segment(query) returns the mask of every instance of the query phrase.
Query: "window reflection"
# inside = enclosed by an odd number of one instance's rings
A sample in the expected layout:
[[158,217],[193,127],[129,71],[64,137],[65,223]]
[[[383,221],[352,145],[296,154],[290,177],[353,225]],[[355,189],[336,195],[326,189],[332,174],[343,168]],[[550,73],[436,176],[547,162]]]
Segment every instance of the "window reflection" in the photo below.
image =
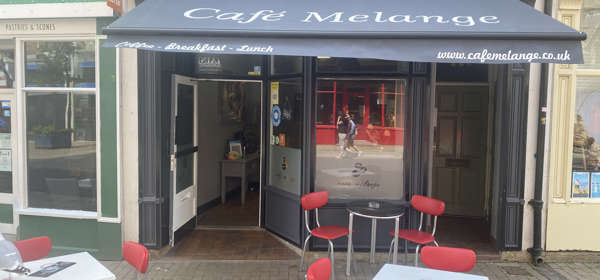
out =
[[405,80],[328,80],[322,79],[317,81],[317,163],[316,188],[329,191],[331,198],[364,198],[401,199],[403,195],[402,185],[403,176],[404,112]]
[[25,55],[25,81],[26,87],[54,87],[77,88],[95,88],[95,41],[68,41],[63,42],[49,41],[28,41],[24,43]]
[[96,132],[95,93],[56,92],[42,93],[26,92],[27,136],[28,205],[37,208],[46,208],[74,210],[96,211]]
[[15,44],[14,40],[0,40],[0,88],[14,88],[15,66],[14,58],[15,52]]

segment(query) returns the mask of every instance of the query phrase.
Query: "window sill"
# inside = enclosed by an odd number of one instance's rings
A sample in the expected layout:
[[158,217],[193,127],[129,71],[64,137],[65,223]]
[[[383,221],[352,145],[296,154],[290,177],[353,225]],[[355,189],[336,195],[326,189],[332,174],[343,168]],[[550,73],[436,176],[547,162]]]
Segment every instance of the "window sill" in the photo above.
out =
[[47,209],[41,208],[27,208],[21,209],[16,210],[17,214],[22,215],[37,216],[41,216],[61,218],[84,219],[97,219],[98,217],[97,212],[84,211],[74,210]]

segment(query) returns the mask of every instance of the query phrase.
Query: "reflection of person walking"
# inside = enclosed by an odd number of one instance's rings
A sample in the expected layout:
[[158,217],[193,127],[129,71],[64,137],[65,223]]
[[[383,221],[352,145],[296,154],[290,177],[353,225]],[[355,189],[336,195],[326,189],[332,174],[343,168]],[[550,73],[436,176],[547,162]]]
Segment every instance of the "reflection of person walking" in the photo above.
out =
[[341,114],[337,117],[336,126],[338,134],[338,144],[340,148],[340,152],[338,156],[336,157],[340,158],[344,156],[347,148],[347,126],[348,128],[347,122],[344,117],[343,118]]
[[347,141],[347,150],[352,150],[360,155],[361,151],[354,145],[354,138],[356,137],[357,133],[357,127],[351,116],[348,113],[344,116],[348,123],[347,134],[346,139],[347,137],[346,143]]

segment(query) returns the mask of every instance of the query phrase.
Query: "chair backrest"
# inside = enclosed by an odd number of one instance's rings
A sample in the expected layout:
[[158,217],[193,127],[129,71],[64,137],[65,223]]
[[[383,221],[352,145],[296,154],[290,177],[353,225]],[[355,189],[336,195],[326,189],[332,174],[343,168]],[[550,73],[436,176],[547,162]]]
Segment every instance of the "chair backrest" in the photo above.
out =
[[322,207],[323,206],[328,203],[328,192],[326,191],[319,191],[303,195],[301,199],[301,203],[304,210],[311,210]]
[[32,261],[44,258],[48,255],[52,248],[52,244],[51,239],[47,236],[41,236],[37,237],[18,241],[13,242],[14,245],[18,250],[20,254],[23,261],[24,262]]
[[136,242],[128,241],[123,244],[122,249],[122,254],[124,259],[131,265],[141,273],[146,273],[148,265],[149,257],[148,251],[146,247]]
[[429,215],[438,216],[442,215],[445,209],[445,202],[435,199],[419,195],[413,195],[411,202],[412,206],[419,211]]
[[473,268],[476,262],[476,255],[474,251],[469,249],[445,247],[425,246],[421,251],[421,259],[424,265],[430,268],[455,272],[468,272]]
[[308,280],[329,280],[331,276],[332,272],[332,268],[330,259],[328,258],[321,258],[315,262],[308,268],[306,278]]

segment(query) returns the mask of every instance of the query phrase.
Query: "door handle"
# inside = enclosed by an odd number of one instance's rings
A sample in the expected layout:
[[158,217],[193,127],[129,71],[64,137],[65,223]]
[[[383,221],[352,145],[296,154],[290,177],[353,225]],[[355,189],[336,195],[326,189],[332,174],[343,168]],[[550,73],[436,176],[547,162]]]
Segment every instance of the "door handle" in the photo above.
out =
[[180,199],[180,201],[184,201],[191,198],[192,196],[191,192],[188,192],[185,196]]

